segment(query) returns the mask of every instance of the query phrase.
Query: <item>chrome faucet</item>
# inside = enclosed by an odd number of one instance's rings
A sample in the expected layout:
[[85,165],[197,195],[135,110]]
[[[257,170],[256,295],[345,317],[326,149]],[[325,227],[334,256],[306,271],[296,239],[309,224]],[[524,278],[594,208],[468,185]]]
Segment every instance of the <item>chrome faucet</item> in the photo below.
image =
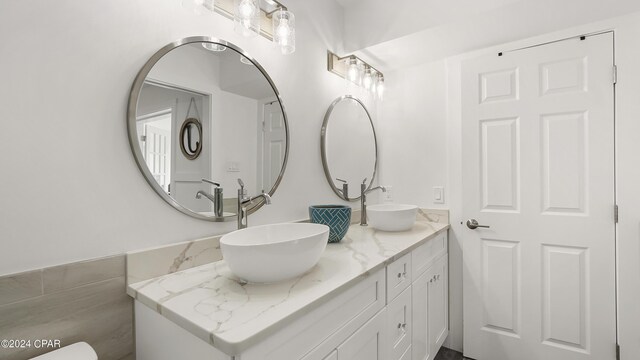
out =
[[200,180],[213,185],[217,187],[215,187],[213,196],[206,192],[201,190],[196,193],[196,199],[200,199],[204,195],[208,199],[214,204],[214,215],[217,217],[223,217],[223,190],[220,186],[220,184],[204,178]]
[[263,191],[262,194],[252,197],[245,197],[244,185],[243,181],[238,177],[238,183],[241,187],[238,189],[237,214],[237,223],[238,229],[242,229],[247,227],[248,217],[248,212],[245,205],[252,203],[256,199],[261,197],[264,199],[265,205],[271,205],[271,198],[268,194]]
[[366,195],[371,192],[378,189],[383,190],[381,191],[386,192],[386,188],[383,186],[379,186],[366,190],[367,186],[366,184],[367,178],[365,178],[362,183],[361,186],[361,220],[360,225],[363,226],[367,226],[366,205]]
[[[341,192],[343,196],[344,200],[349,200],[348,197],[348,190],[349,186],[347,181],[339,178],[336,178],[336,180],[343,183]],[[339,189],[338,191],[340,191]]]

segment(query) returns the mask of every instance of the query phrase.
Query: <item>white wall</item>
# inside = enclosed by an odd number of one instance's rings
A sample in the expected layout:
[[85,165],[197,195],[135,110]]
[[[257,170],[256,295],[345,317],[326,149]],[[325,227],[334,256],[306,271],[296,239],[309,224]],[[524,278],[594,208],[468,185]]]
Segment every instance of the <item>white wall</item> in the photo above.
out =
[[[449,142],[447,116],[447,75],[446,62],[442,60],[397,70],[384,75],[387,88],[385,100],[382,105],[382,114],[379,126],[381,137],[381,147],[380,184],[393,186],[394,202],[415,204],[428,208],[449,208],[453,211],[452,201],[451,181],[448,177]],[[449,233],[450,280],[450,333],[445,346],[460,351],[462,346],[462,283],[461,248],[454,231]],[[445,186],[444,204],[433,203],[433,186]]]
[[409,203],[430,208],[446,208],[447,204],[433,204],[433,187],[447,185],[446,156],[447,144],[445,135],[446,131],[446,77],[444,60],[395,71],[385,74],[385,98],[381,107],[382,115],[378,125],[380,148],[380,184],[393,186],[394,201],[400,203]]
[[[502,50],[522,47],[591,32],[613,29],[615,33],[615,53],[619,79],[616,88],[616,155],[617,199],[620,209],[620,221],[618,227],[618,265],[619,338],[622,360],[640,359],[640,309],[637,305],[640,294],[640,208],[640,167],[636,156],[640,151],[640,122],[638,118],[640,111],[640,48],[637,43],[640,36],[640,14],[634,14],[481,50],[446,59],[442,67],[439,61],[396,71],[386,76],[390,95],[384,105],[385,138],[384,159],[399,159],[406,155],[408,149],[418,149],[419,153],[429,144],[446,143],[446,163],[427,157],[412,156],[413,168],[417,176],[393,176],[411,167],[387,160],[382,163],[382,183],[393,182],[397,200],[429,205],[430,189],[416,190],[416,178],[422,178],[426,187],[431,182],[445,179],[447,188],[447,206],[451,209],[450,254],[450,335],[445,346],[462,351],[462,244],[456,235],[463,231],[461,212],[463,201],[461,197],[461,86],[460,65],[462,60]],[[429,83],[441,88],[446,95],[429,91]],[[413,189],[416,195],[413,199],[399,189]],[[439,86],[437,81],[445,76],[445,85]],[[435,115],[445,111],[445,117]],[[405,96],[401,96],[403,91],[410,91]],[[399,114],[398,119],[394,119],[394,114]]]
[[285,56],[263,37],[245,39],[233,33],[233,22],[218,15],[196,16],[181,9],[180,1],[116,0],[101,3],[66,0],[3,0],[0,4],[0,100],[0,162],[2,169],[0,220],[0,275],[201,237],[234,229],[235,223],[217,224],[193,219],[173,209],[150,188],[139,171],[129,148],[125,117],[130,88],[137,73],[151,55],[170,42],[187,36],[206,35],[225,39],[243,48],[260,62],[271,75],[281,92],[289,119],[291,134],[290,154],[286,174],[271,204],[250,217],[249,224],[286,221],[307,217],[308,204],[338,202],[325,180],[320,159],[320,129],[325,110],[331,101],[345,91],[342,79],[326,71],[326,50],[340,51],[342,32],[342,9],[331,0],[321,1],[288,0],[287,5],[297,16],[297,52],[290,56]]

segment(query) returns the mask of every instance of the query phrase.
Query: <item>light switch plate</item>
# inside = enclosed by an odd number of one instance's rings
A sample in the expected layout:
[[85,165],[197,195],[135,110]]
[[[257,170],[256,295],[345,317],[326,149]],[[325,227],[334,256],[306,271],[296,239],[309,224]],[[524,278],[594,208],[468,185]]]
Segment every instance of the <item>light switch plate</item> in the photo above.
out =
[[240,167],[239,162],[235,161],[229,161],[227,162],[226,171],[229,172],[240,172]]
[[436,186],[434,187],[433,188],[433,202],[436,204],[443,204],[445,203],[444,194],[444,187],[440,186]]

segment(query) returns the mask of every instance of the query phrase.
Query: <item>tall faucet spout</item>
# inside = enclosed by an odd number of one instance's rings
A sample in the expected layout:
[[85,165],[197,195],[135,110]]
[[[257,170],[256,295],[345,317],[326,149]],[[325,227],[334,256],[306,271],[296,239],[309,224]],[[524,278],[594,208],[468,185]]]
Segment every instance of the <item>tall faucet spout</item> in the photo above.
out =
[[367,204],[367,200],[366,198],[367,194],[375,190],[381,190],[385,193],[387,189],[383,186],[378,186],[367,190],[366,187],[366,179],[367,181],[366,177],[365,179],[361,185],[361,220],[360,225],[363,226],[367,226],[367,214],[366,210]]

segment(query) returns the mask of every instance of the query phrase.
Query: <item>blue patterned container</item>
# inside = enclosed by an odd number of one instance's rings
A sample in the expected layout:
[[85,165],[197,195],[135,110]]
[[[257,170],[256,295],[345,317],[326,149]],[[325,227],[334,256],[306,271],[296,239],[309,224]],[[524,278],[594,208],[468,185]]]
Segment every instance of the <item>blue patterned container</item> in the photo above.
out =
[[351,207],[343,205],[317,205],[309,207],[309,213],[310,221],[313,223],[323,224],[329,226],[330,230],[328,243],[334,243],[339,242],[345,235],[349,227],[351,219]]

